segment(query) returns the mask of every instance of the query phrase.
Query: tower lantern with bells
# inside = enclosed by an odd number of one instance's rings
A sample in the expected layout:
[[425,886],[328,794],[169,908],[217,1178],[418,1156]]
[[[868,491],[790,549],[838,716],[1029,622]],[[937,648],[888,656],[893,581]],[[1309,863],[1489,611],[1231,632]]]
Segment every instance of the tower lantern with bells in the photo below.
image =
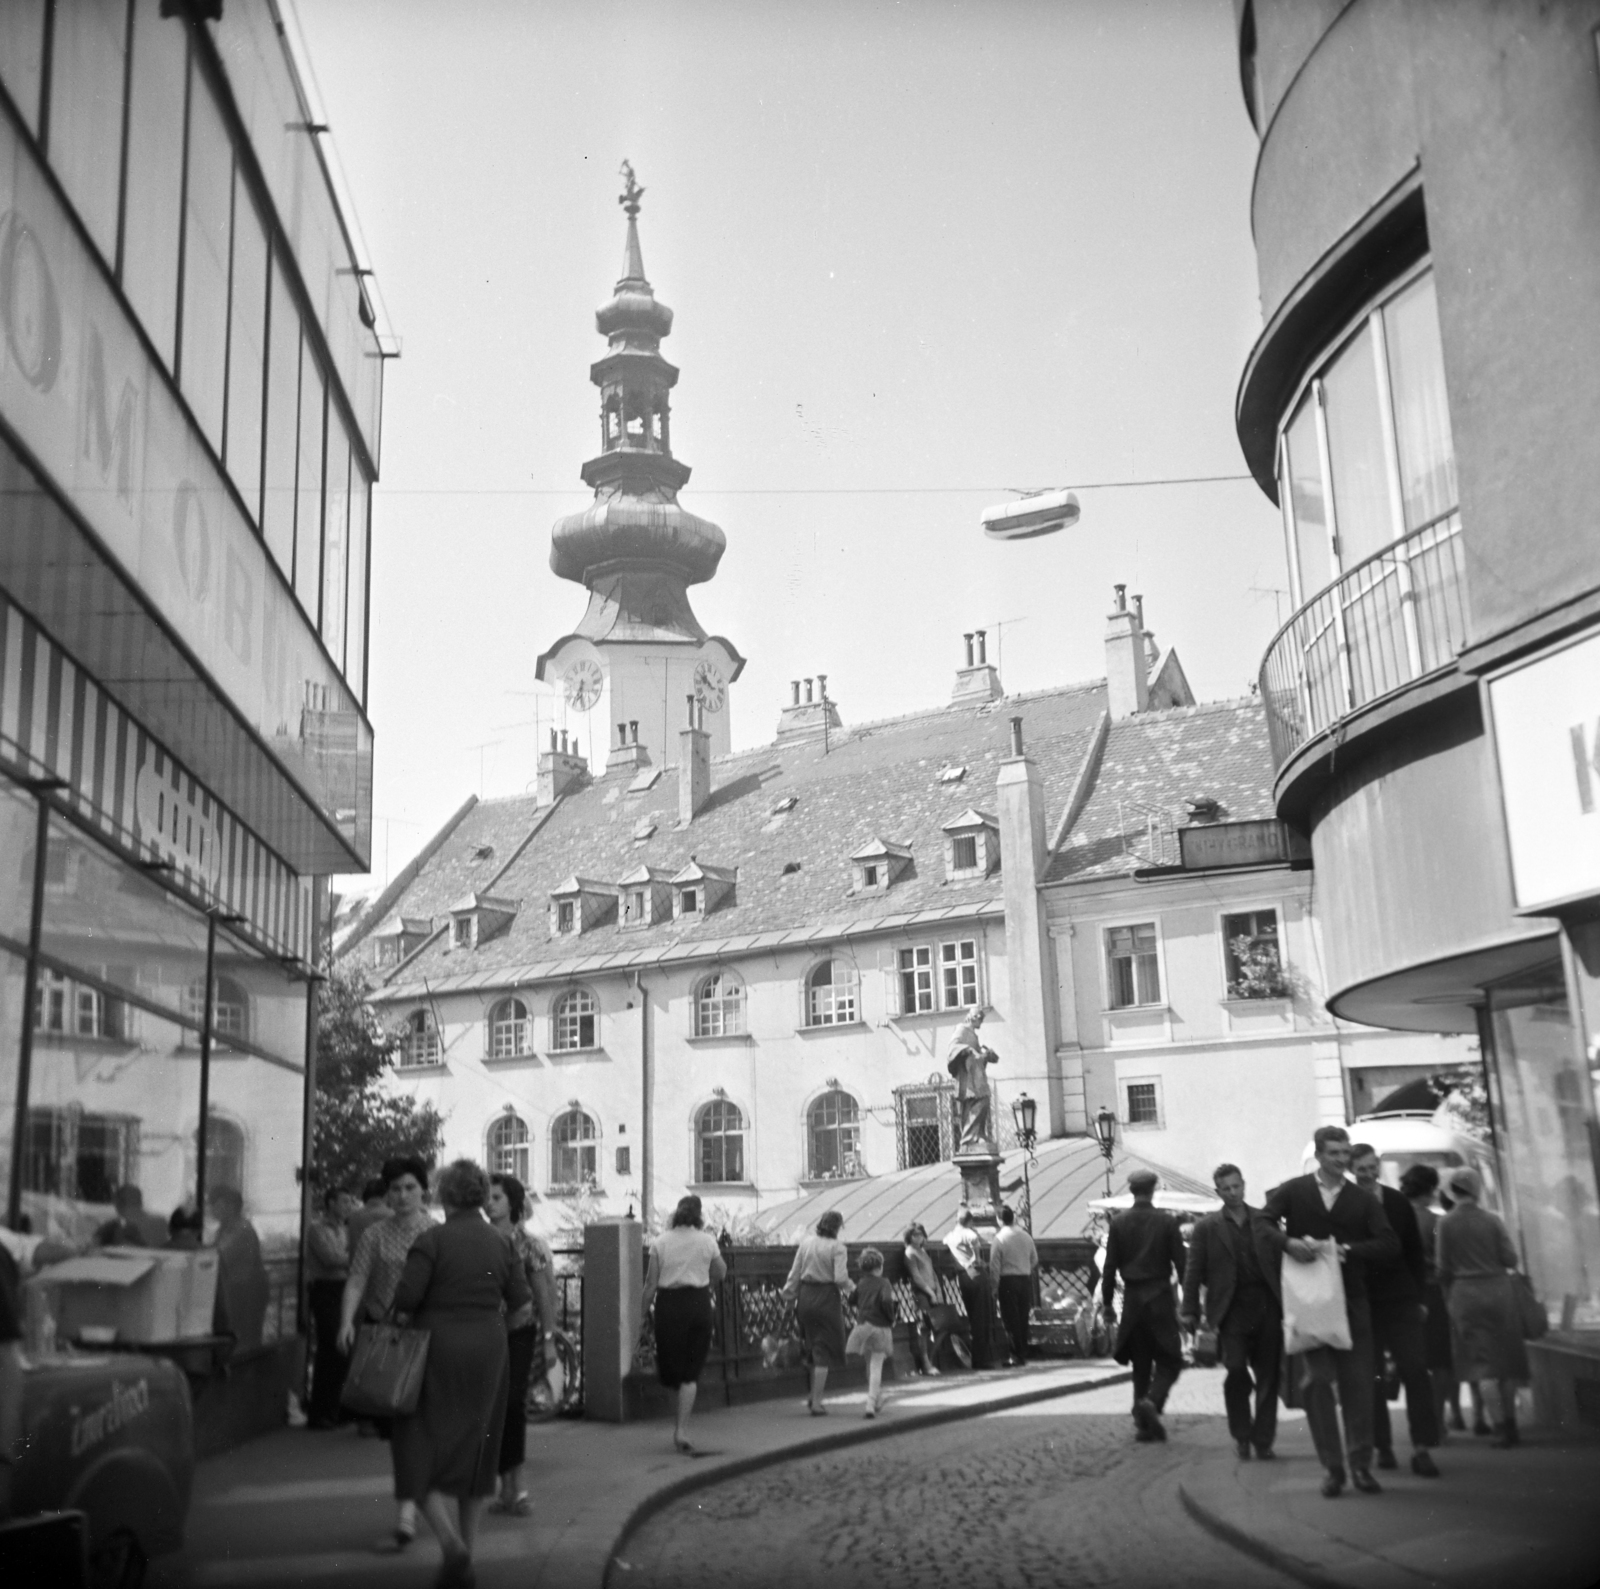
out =
[[682,508],[677,498],[691,471],[671,453],[670,395],[679,371],[662,357],[659,343],[672,330],[672,311],[657,300],[644,271],[637,223],[643,190],[624,161],[621,204],[627,219],[623,268],[612,298],[596,315],[597,329],[609,339],[607,353],[591,367],[590,378],[600,392],[600,452],[582,466],[582,477],[595,493],[587,510],[560,518],[553,528],[550,559],[555,574],[586,586],[590,599],[581,623],[538,658],[537,677],[561,686],[569,712],[591,715],[590,758],[614,766],[666,765],[677,760],[682,698],[695,696],[714,757],[731,749],[728,691],[745,660],[725,637],[707,635],[691,610],[686,587],[713,578],[727,543],[720,527]]

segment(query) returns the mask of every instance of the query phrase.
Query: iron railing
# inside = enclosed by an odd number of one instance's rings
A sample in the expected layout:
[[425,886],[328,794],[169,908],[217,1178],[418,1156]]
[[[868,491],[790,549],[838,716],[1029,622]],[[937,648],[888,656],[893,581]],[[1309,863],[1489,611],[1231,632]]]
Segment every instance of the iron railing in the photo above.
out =
[[1460,517],[1453,512],[1396,542],[1351,569],[1295,613],[1271,641],[1259,678],[1275,767],[1281,767],[1299,747],[1351,713],[1450,664],[1467,639],[1467,603]]

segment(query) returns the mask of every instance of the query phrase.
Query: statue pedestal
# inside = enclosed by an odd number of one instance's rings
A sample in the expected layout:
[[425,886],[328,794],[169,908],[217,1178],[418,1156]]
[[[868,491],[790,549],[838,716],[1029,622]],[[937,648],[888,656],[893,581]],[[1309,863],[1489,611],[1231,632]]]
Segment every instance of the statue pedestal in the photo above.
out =
[[960,1174],[962,1183],[961,1206],[971,1211],[975,1225],[997,1226],[1000,1203],[999,1171],[1002,1160],[998,1151],[991,1143],[981,1148],[962,1150],[952,1157]]

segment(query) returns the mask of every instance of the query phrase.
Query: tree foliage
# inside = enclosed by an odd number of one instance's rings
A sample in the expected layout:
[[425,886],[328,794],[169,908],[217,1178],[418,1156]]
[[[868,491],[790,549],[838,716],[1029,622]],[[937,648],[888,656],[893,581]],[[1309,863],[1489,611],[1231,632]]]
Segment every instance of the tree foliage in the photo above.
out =
[[1487,1144],[1493,1144],[1494,1137],[1486,1071],[1482,1060],[1447,1067],[1429,1078],[1441,1098],[1446,1113],[1457,1129]]
[[383,1027],[366,1001],[369,985],[359,968],[332,966],[320,990],[311,1182],[317,1190],[336,1184],[357,1191],[364,1180],[377,1174],[385,1158],[414,1154],[431,1163],[437,1160],[443,1144],[443,1120],[434,1105],[388,1091],[384,1084],[396,1044],[396,1035]]

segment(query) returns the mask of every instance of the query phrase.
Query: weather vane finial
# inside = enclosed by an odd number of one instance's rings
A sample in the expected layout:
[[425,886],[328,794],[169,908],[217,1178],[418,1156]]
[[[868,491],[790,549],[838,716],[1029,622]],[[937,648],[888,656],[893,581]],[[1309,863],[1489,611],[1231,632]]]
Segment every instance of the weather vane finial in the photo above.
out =
[[640,208],[640,201],[645,189],[638,184],[630,161],[625,159],[619,170],[625,181],[625,190],[618,200],[630,218],[636,217]]

